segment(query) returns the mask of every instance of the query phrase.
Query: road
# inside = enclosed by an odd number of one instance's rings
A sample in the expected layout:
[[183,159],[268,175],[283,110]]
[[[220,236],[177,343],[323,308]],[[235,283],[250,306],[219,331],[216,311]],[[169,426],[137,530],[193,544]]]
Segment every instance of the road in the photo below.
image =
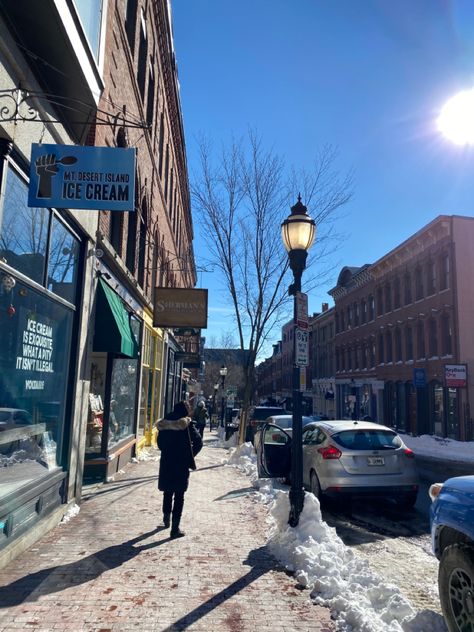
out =
[[431,552],[429,517],[430,500],[428,494],[429,485],[433,482],[430,473],[421,471],[422,478],[417,503],[413,509],[403,510],[392,501],[353,499],[352,502],[341,504],[328,503],[323,509],[323,519],[333,527],[346,545],[356,550],[358,555],[366,559],[371,569],[385,579],[399,587],[401,591],[417,610],[428,610],[441,614],[437,586],[438,561]]

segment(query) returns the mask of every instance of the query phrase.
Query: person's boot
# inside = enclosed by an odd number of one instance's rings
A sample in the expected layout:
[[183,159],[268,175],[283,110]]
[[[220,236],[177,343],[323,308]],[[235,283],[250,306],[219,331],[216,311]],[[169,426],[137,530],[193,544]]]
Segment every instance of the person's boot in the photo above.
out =
[[171,514],[169,513],[164,513],[163,516],[163,525],[165,528],[169,528],[170,526],[170,522]]
[[179,522],[177,523],[173,522],[170,534],[170,538],[175,539],[175,538],[179,538],[185,536],[185,532],[181,531],[179,527]]

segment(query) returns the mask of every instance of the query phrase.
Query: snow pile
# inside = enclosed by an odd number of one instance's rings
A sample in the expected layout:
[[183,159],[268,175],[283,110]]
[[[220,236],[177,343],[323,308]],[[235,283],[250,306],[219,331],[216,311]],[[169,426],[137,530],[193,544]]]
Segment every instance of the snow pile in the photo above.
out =
[[70,506],[59,524],[63,524],[67,523],[73,518],[78,515],[80,511],[80,507],[76,504],[75,503]]
[[452,439],[439,437],[430,435],[414,436],[399,433],[402,439],[407,446],[414,451],[415,455],[438,458],[442,460],[450,461],[474,463],[474,442],[457,441]]
[[269,549],[288,569],[295,572],[295,577],[300,584],[310,589],[315,602],[329,607],[336,616],[341,630],[357,630],[361,632],[397,632],[402,630],[401,624],[405,620],[414,616],[415,612],[407,600],[402,596],[398,587],[388,584],[384,584],[380,577],[371,571],[366,562],[358,558],[342,541],[336,534],[335,529],[330,527],[322,520],[319,503],[313,494],[306,494],[304,508],[297,528],[288,527],[289,503],[288,493],[281,491],[276,493],[270,514],[273,522],[269,536]]
[[372,571],[367,562],[358,557],[351,548],[346,547],[333,528],[328,526],[322,519],[319,502],[313,494],[305,494],[305,502],[298,527],[292,529],[287,523],[290,509],[288,489],[276,489],[277,484],[269,479],[258,479],[255,453],[252,445],[247,443],[232,451],[227,462],[250,476],[255,487],[259,488],[258,500],[270,505],[269,519],[270,527],[268,546],[272,554],[289,570],[294,572],[296,580],[303,586],[311,590],[311,595],[315,603],[329,607],[336,619],[339,632],[445,632],[446,628],[438,614],[430,611],[416,612],[397,586],[384,582],[383,578]]
[[225,440],[225,430],[223,427],[219,427],[217,433],[217,440],[212,445],[212,447],[224,448],[228,449],[229,448],[233,448],[238,446],[238,432],[233,433],[228,440]]
[[156,454],[156,450],[153,452],[149,451],[147,448],[143,448],[138,452],[137,456],[132,459],[132,462],[158,461],[160,459],[159,458]]

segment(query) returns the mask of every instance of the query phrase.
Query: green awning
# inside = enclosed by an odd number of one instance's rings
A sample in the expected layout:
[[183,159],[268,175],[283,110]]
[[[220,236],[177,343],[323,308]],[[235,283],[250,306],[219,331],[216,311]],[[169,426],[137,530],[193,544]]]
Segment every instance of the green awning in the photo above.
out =
[[130,319],[129,314],[119,296],[100,278],[97,290],[97,296],[93,350],[99,352],[109,352],[132,358],[138,358],[138,347],[130,325]]

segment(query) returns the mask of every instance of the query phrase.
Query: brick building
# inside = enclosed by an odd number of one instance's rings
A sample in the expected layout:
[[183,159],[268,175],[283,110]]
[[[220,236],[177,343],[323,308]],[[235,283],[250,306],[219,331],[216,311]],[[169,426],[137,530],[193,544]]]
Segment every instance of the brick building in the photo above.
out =
[[[335,366],[337,415],[344,418],[368,416],[390,426],[419,435],[432,434],[464,440],[472,438],[470,403],[473,394],[471,372],[474,353],[474,338],[471,325],[474,303],[471,269],[473,257],[474,218],[455,216],[440,216],[373,264],[355,268],[343,267],[336,286],[328,292],[335,300]],[[461,382],[451,381],[447,369],[463,371]]]
[[[153,296],[155,287],[192,288],[196,283],[185,147],[169,3],[165,0],[95,0],[90,2],[2,0],[0,8],[0,421],[4,432],[0,433],[0,566],[58,522],[70,503],[80,502],[83,478],[103,480],[114,473],[135,454],[139,446],[151,438],[151,424],[185,392],[181,340],[169,329],[153,327]],[[97,146],[135,152],[135,199],[123,211],[67,208],[65,203],[38,208],[28,205],[32,143],[74,147]],[[33,163],[33,168],[49,172],[49,179],[60,169],[53,153],[47,157],[48,164]]]
[[336,418],[335,397],[335,357],[334,353],[335,339],[335,312],[334,308],[329,309],[328,303],[323,303],[321,313],[313,316],[309,321],[311,352],[311,372],[312,378],[311,389],[314,413],[332,418]]

